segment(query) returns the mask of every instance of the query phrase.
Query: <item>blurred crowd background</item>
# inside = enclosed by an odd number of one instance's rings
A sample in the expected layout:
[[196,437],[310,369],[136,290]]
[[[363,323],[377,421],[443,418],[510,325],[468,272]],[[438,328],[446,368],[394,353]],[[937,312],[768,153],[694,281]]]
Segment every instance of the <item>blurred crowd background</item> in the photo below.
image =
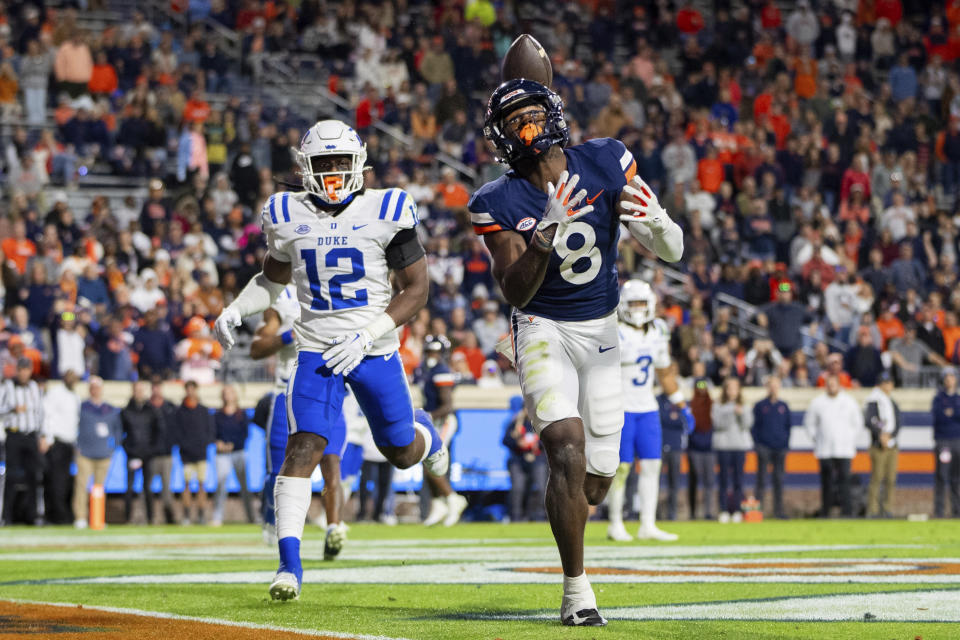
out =
[[[434,290],[427,310],[405,329],[404,355],[411,371],[418,365],[424,335],[447,335],[463,382],[510,375],[492,351],[508,312],[489,274],[489,257],[468,224],[464,209],[472,189],[503,172],[479,134],[486,98],[497,82],[499,60],[517,33],[532,32],[552,55],[555,89],[563,96],[573,144],[598,135],[622,139],[638,159],[638,170],[685,230],[687,255],[676,271],[657,266],[624,234],[621,272],[650,278],[661,297],[661,313],[674,329],[674,354],[683,376],[737,377],[753,385],[774,369],[792,386],[816,385],[827,368],[841,367],[846,385],[873,385],[880,360],[905,385],[931,384],[937,367],[960,360],[960,291],[957,280],[960,168],[960,3],[847,0],[786,3],[560,2],[548,11],[533,1],[352,2],[224,0],[135,3],[101,1],[77,6],[0,2],[0,89],[4,313],[0,335],[5,373],[20,356],[34,360],[37,375],[58,377],[68,369],[116,380],[155,375],[213,381],[223,356],[209,335],[209,324],[259,266],[264,248],[255,215],[269,193],[298,183],[290,148],[317,117],[340,117],[357,127],[369,147],[368,187],[403,185],[418,202]],[[240,378],[270,377],[240,358],[233,369]]]

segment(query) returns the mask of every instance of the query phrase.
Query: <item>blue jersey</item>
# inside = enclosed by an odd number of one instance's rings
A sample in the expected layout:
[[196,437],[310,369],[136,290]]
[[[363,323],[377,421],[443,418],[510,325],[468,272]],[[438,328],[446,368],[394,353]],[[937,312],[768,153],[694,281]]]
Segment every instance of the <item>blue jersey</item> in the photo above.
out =
[[[577,190],[586,189],[587,195],[583,205],[592,204],[595,210],[571,224],[554,249],[543,282],[531,300],[521,311],[555,320],[580,321],[604,317],[616,308],[619,298],[616,264],[619,232],[619,212],[617,208],[622,189],[635,174],[636,164],[632,155],[620,141],[604,137],[565,149],[568,173],[580,175]],[[475,232],[480,235],[503,230],[520,232],[529,243],[546,207],[547,195],[512,171],[481,187],[472,197],[468,206]]]
[[446,364],[441,362],[431,367],[423,370],[423,409],[428,412],[432,412],[440,405],[438,388],[442,387],[452,388],[455,385],[456,379],[455,375]]

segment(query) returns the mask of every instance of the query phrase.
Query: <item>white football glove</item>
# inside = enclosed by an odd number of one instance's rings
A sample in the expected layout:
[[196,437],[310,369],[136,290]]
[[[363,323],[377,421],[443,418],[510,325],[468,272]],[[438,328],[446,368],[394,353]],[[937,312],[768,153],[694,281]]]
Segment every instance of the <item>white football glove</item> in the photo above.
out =
[[336,375],[342,374],[347,375],[362,361],[368,351],[372,348],[374,340],[365,328],[358,332],[344,335],[329,341],[330,346],[321,354],[327,367]]
[[553,240],[553,246],[556,246],[564,235],[567,227],[577,219],[593,211],[594,207],[591,204],[576,210],[577,205],[587,196],[587,192],[584,188],[571,197],[580,177],[575,173],[571,178],[566,170],[560,176],[559,185],[555,187],[553,183],[549,183],[547,192],[548,200],[543,217],[537,226],[538,231],[544,231],[553,225],[557,225]]
[[217,339],[221,346],[226,350],[231,349],[236,343],[237,336],[235,329],[241,325],[242,319],[238,311],[228,306],[222,312],[215,321],[214,328],[214,332]]
[[655,193],[642,179],[639,175],[635,175],[629,184],[622,189],[633,198],[632,200],[620,201],[620,207],[628,213],[620,214],[620,220],[627,223],[636,222],[645,225],[656,235],[665,231],[670,221],[670,217],[660,204]]

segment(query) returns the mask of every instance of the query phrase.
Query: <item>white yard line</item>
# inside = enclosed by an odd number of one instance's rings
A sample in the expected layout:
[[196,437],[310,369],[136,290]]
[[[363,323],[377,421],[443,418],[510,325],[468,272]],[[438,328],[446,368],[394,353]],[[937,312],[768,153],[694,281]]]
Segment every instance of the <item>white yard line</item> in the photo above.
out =
[[312,637],[319,636],[338,638],[345,640],[408,640],[403,638],[398,638],[360,634],[351,634],[333,631],[308,630],[214,618],[198,617],[128,608],[99,606],[75,603],[49,602],[18,599],[3,599],[2,601],[20,604],[65,607],[70,608],[82,607],[83,609],[163,619],[190,621],[244,628],[288,632]]

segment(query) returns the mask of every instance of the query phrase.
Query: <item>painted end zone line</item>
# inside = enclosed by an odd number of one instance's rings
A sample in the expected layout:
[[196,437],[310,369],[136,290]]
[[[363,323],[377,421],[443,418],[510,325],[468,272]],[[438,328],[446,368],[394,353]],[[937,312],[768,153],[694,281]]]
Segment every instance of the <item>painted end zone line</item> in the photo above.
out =
[[83,609],[118,614],[173,620],[195,622],[249,629],[276,631],[312,637],[335,638],[342,640],[410,640],[405,638],[398,638],[360,634],[352,634],[334,631],[308,630],[271,625],[212,618],[182,615],[164,612],[156,612],[137,609],[90,605],[79,603],[52,602],[3,598],[0,602],[5,602],[26,605],[72,608],[82,607]]

